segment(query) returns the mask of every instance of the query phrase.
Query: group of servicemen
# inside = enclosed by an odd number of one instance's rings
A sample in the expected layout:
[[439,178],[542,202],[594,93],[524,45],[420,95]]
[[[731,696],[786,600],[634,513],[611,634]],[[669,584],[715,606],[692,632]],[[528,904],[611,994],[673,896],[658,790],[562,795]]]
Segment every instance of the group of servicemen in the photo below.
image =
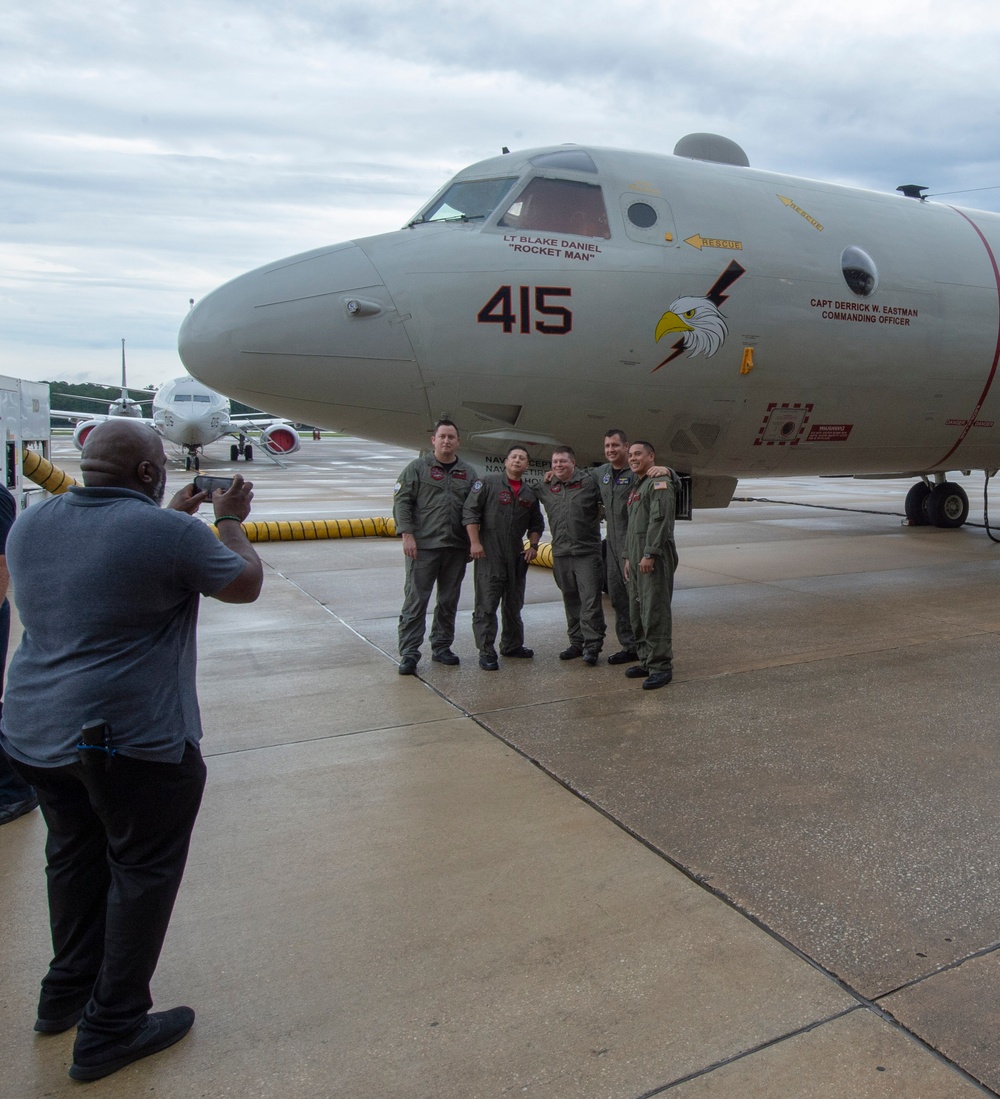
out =
[[481,477],[458,457],[460,434],[452,421],[439,420],[431,437],[431,450],[406,466],[394,488],[394,518],[405,556],[404,602],[399,622],[399,675],[415,675],[426,628],[426,610],[436,586],[437,595],[430,636],[433,661],[454,666],[461,661],[452,649],[461,586],[469,558],[474,561],[475,603],[472,624],[482,670],[498,671],[500,658],[533,658],[533,650],[525,646],[522,615],[527,567],[536,556],[546,517],[551,533],[553,572],[565,606],[569,646],[558,654],[561,660],[581,659],[591,667],[598,663],[606,631],[602,599],[605,571],[600,522],[605,518],[607,590],[614,610],[619,650],[607,658],[610,665],[629,665],[624,675],[641,679],[644,690],[660,689],[672,680],[671,602],[677,558],[674,536],[676,481],[670,470],[656,465],[653,445],[643,440],[628,444],[624,430],[611,428],[604,436],[605,465],[589,470],[579,469],[571,447],[556,447],[542,486],[532,486],[523,478],[531,462],[526,447],[514,444],[505,457],[503,473]]

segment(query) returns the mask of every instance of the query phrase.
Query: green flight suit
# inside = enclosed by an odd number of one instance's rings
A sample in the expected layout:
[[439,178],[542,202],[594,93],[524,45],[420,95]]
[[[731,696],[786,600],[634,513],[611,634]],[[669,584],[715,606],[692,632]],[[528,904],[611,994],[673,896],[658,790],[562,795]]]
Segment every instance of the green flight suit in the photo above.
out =
[[475,482],[464,506],[463,521],[464,525],[477,524],[486,558],[474,561],[475,605],[472,622],[475,639],[481,658],[496,660],[497,610],[501,608],[500,654],[505,655],[522,647],[524,643],[522,612],[528,565],[524,557],[524,538],[526,533],[542,534],[544,522],[535,490],[522,479],[519,492],[515,494],[505,474],[493,474]]
[[628,589],[624,578],[623,563],[626,548],[628,499],[636,477],[627,465],[622,470],[616,470],[609,462],[602,466],[589,471],[596,481],[601,494],[606,520],[606,541],[607,545],[606,568],[608,594],[615,613],[615,629],[619,644],[624,651],[635,651],[635,642],[631,622]]
[[606,630],[602,604],[603,576],[600,537],[601,495],[596,481],[586,472],[576,470],[566,484],[556,478],[540,488],[541,503],[545,510],[552,536],[553,570],[556,583],[562,593],[570,645],[586,652],[600,653]]
[[[641,665],[652,674],[672,670],[672,628],[671,605],[674,575],[678,561],[674,537],[676,494],[675,483],[670,475],[637,479],[628,500],[628,526],[625,555],[629,563],[628,585],[632,628]],[[640,564],[645,556],[655,562],[654,572],[641,573]]]
[[400,657],[418,660],[426,628],[426,609],[436,584],[437,596],[430,637],[432,650],[436,655],[449,650],[454,640],[456,613],[466,566],[469,559],[469,542],[462,520],[463,506],[476,478],[475,469],[458,459],[449,467],[438,463],[432,452],[411,462],[401,474],[394,491],[393,513],[397,534],[412,533],[417,543],[417,559],[405,557],[404,601],[399,621],[398,634]]

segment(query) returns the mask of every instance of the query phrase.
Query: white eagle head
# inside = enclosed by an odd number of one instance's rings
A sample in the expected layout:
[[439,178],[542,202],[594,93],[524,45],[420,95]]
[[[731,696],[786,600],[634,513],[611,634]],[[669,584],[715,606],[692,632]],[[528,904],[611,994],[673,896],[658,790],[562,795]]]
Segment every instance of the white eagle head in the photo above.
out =
[[655,332],[656,342],[668,333],[677,332],[682,333],[683,348],[693,357],[703,353],[708,358],[716,353],[724,342],[728,333],[726,322],[717,306],[706,297],[686,296],[675,300],[659,320]]

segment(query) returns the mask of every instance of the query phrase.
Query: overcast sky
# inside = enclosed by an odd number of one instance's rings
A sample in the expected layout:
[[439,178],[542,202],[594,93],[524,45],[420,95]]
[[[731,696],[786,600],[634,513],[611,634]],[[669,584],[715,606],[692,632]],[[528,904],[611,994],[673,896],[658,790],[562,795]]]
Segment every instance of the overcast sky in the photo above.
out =
[[755,167],[891,191],[900,183],[927,184],[934,193],[983,188],[946,201],[1000,211],[1000,10],[993,1],[843,0],[839,3],[738,0],[525,0],[442,2],[303,0],[105,0],[101,3],[8,0],[0,26],[0,371],[20,378],[116,381],[122,336],[127,340],[130,383],[157,384],[182,373],[175,339],[188,302],[254,266],[313,247],[399,228],[455,171],[501,150],[573,142],[670,153],[679,138],[692,131],[717,131],[739,142]]

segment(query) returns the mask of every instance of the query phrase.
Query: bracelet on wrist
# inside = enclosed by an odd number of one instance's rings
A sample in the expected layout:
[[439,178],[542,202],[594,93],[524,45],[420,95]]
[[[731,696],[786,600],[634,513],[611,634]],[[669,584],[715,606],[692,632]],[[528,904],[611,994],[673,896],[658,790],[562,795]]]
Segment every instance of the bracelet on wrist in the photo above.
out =
[[215,516],[215,524],[228,520],[234,521],[242,525],[243,520],[237,516],[231,515]]

